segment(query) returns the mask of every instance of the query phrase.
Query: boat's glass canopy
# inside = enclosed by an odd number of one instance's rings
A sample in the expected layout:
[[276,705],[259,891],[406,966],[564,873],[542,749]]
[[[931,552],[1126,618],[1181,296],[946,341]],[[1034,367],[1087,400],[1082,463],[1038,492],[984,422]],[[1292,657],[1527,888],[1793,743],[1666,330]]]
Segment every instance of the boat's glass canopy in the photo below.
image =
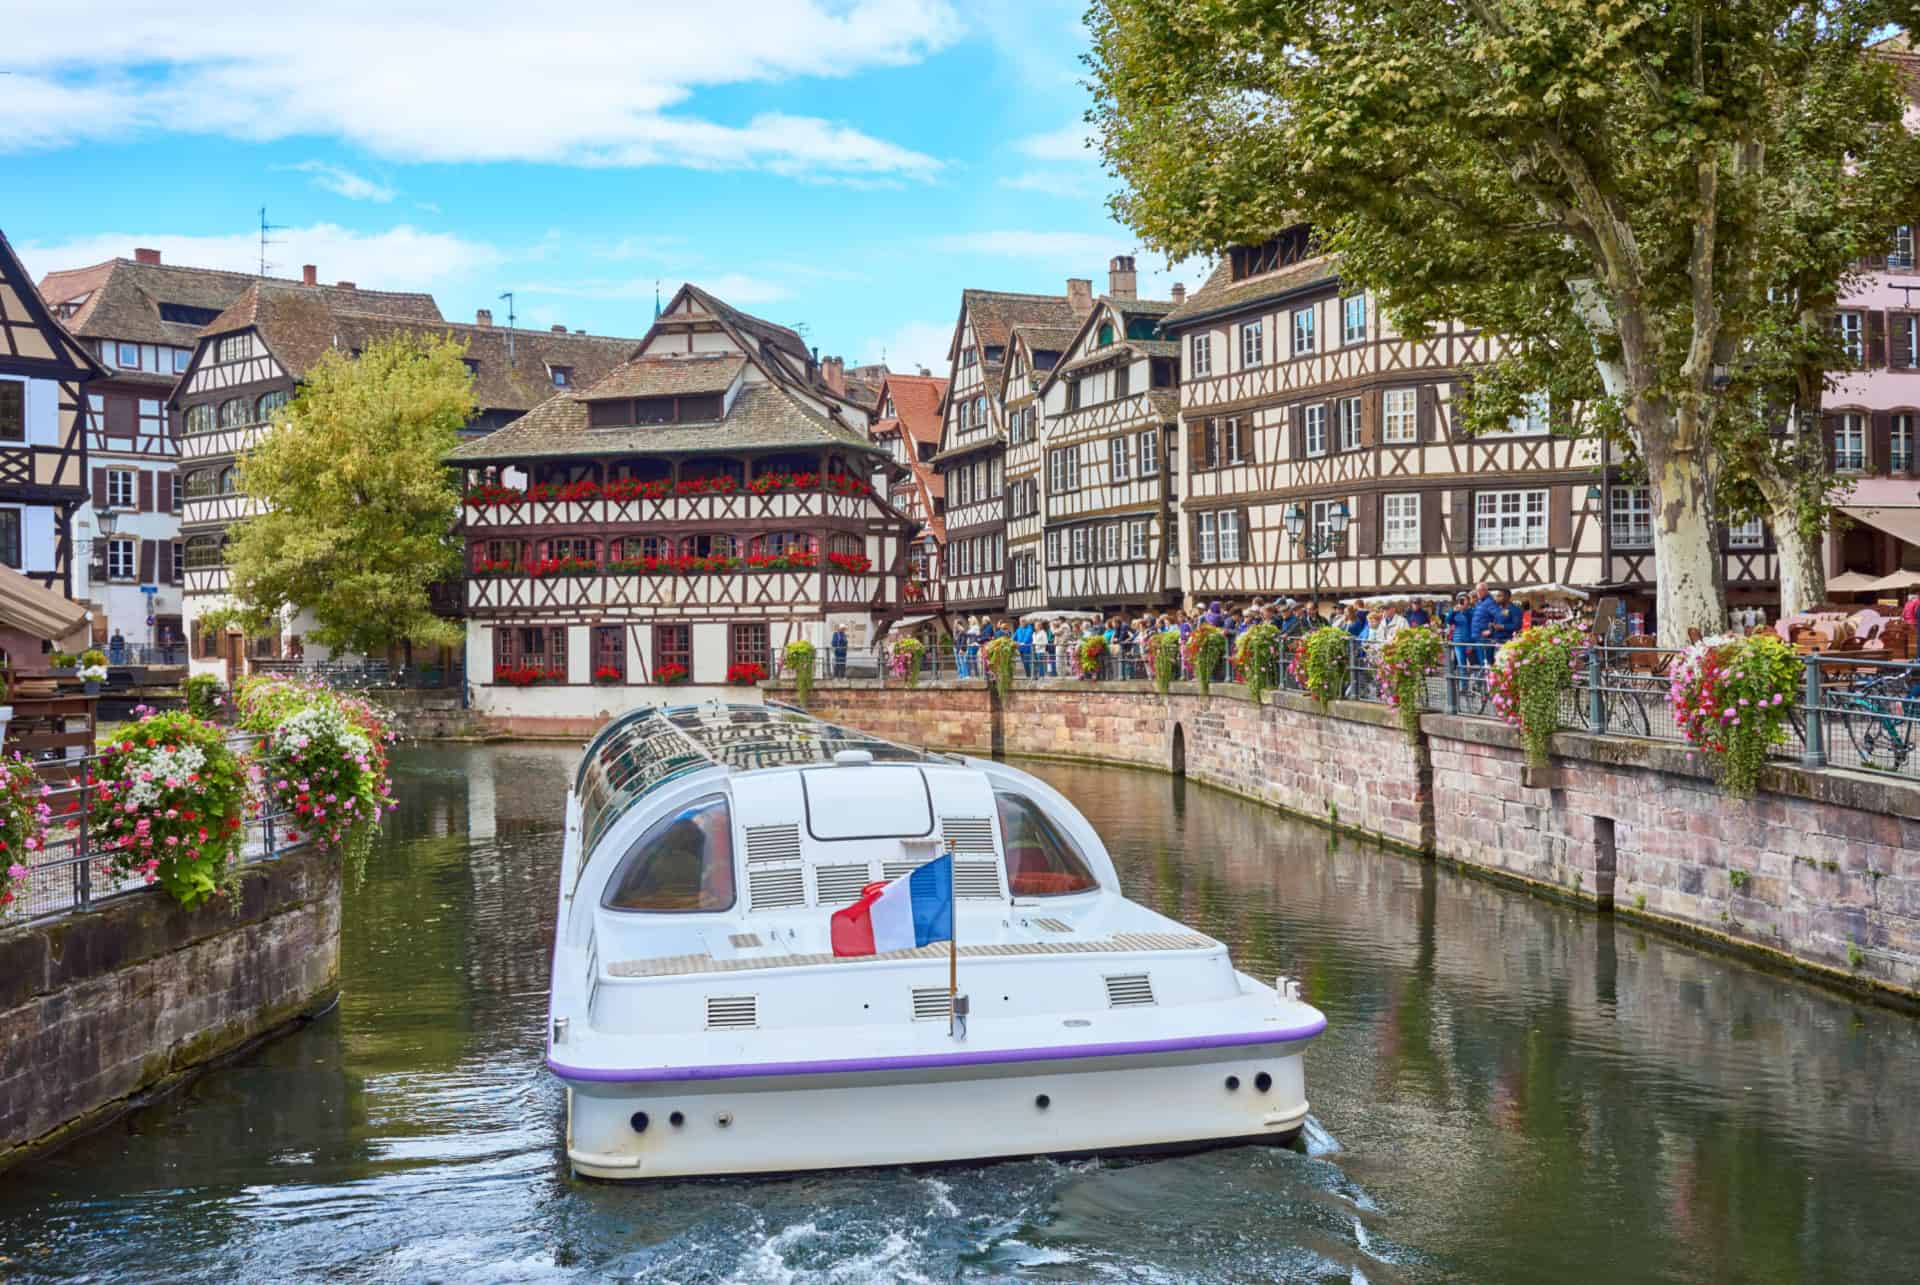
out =
[[651,790],[682,776],[713,766],[736,770],[833,763],[837,754],[849,750],[869,752],[875,762],[947,761],[925,752],[831,724],[788,706],[714,704],[640,709],[612,721],[588,746],[575,786],[581,802],[583,851],[590,856],[603,835],[623,814]]

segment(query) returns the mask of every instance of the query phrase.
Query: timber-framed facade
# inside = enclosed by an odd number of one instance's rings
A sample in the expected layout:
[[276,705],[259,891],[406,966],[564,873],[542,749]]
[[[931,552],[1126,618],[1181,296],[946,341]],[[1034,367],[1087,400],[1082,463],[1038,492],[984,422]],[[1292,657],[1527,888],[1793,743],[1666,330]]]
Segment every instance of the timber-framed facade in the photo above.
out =
[[887,452],[899,468],[889,486],[888,498],[893,507],[918,526],[909,550],[909,576],[904,595],[910,604],[927,608],[938,607],[943,589],[941,571],[945,532],[943,479],[931,464],[938,449],[947,384],[943,377],[890,373],[882,368],[874,406],[877,417],[871,432],[873,441]]

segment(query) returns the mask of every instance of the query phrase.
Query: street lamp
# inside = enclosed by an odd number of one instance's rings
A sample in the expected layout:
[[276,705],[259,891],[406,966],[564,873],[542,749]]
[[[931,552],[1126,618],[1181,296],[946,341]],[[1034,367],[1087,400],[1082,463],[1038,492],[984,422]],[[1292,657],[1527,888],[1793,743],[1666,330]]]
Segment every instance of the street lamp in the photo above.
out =
[[1318,617],[1318,595],[1325,582],[1327,560],[1341,549],[1350,518],[1350,513],[1344,501],[1337,501],[1326,514],[1324,530],[1309,530],[1308,513],[1302,504],[1295,502],[1284,512],[1283,525],[1294,546],[1311,560],[1312,612]]

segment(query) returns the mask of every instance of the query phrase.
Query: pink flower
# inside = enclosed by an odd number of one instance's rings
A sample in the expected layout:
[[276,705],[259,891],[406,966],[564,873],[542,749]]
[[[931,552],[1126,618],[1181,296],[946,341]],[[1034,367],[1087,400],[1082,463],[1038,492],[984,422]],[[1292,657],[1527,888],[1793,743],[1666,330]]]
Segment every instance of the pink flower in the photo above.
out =
[[17,863],[9,865],[7,873],[10,879],[24,879],[29,873],[26,867]]

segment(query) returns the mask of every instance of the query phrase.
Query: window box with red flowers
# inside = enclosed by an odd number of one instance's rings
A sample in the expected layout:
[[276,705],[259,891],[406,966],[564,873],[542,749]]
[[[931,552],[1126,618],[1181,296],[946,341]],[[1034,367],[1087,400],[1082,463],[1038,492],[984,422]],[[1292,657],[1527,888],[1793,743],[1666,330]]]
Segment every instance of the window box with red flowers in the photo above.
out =
[[601,571],[600,565],[595,559],[570,556],[536,559],[527,565],[526,574],[532,578],[587,576],[599,575]]
[[747,484],[748,491],[758,496],[780,492],[810,491],[820,484],[820,475],[816,472],[793,472],[775,471],[758,475]]
[[617,685],[625,682],[625,674],[618,667],[602,665],[593,670],[592,680],[595,685]]
[[675,686],[686,685],[690,680],[690,672],[687,666],[676,662],[667,662],[657,666],[654,672],[655,681],[661,685]]
[[494,682],[499,685],[518,687],[551,684],[563,684],[568,680],[563,669],[551,669],[538,665],[497,665],[494,671]]
[[506,577],[520,574],[520,565],[513,559],[490,560],[484,557],[476,557],[471,574],[479,578]]
[[750,572],[804,571],[818,569],[818,556],[811,550],[793,549],[777,554],[750,554],[745,561],[745,569]]
[[752,686],[765,682],[767,676],[766,667],[759,662],[745,662],[732,665],[728,670],[727,681],[730,685]]
[[467,491],[463,497],[465,505],[482,508],[511,507],[520,505],[526,498],[521,490],[492,483],[484,483]]
[[674,489],[676,494],[688,496],[733,494],[741,489],[740,483],[730,475],[685,479],[677,483]]
[[618,478],[600,488],[601,498],[613,501],[628,501],[640,499],[665,499],[672,491],[672,484],[667,480],[644,481],[628,478]]
[[836,552],[827,554],[829,564],[836,570],[847,574],[856,575],[864,574],[871,570],[872,560],[864,554],[840,553]]
[[829,473],[826,478],[826,488],[830,493],[852,496],[866,496],[871,494],[871,487],[866,481],[845,474]]

